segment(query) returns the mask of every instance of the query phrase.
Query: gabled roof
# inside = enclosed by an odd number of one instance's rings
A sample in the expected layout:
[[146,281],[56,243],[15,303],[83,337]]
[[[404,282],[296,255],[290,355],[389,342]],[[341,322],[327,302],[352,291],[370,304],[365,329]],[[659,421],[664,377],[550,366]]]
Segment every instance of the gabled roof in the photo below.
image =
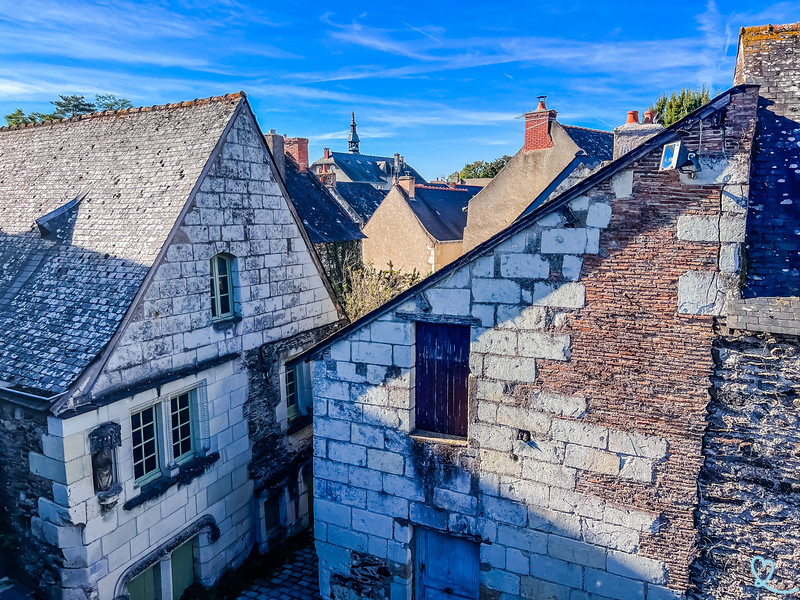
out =
[[408,204],[423,226],[432,237],[439,242],[458,241],[463,240],[463,234],[467,219],[467,215],[465,211],[470,199],[483,188],[476,186],[459,186],[455,188],[438,185],[416,185],[415,190],[415,198],[407,198]]
[[336,182],[335,187],[335,191],[340,195],[365,223],[369,220],[383,200],[386,196],[386,192],[378,189],[369,183],[347,182]]
[[287,154],[285,160],[285,175],[284,179],[289,195],[306,230],[313,244],[323,243],[351,241],[365,238],[358,226],[341,208],[315,174],[311,170],[300,171],[299,167],[291,155]]
[[286,365],[291,365],[309,359],[369,323],[404,303],[426,289],[448,278],[456,271],[472,261],[489,252],[508,239],[529,227],[544,216],[555,212],[566,206],[568,202],[585,193],[593,187],[628,167],[637,160],[654,149],[680,137],[685,130],[693,126],[696,122],[728,104],[730,96],[758,86],[748,85],[738,85],[720,94],[709,102],[651,138],[638,147],[600,169],[551,201],[523,216],[506,228],[389,301],[343,328],[311,348],[293,357]]
[[613,132],[609,132],[562,124],[562,126],[573,141],[591,157],[603,160],[612,160],[613,156],[613,152],[614,136]]
[[[385,181],[391,177],[394,163],[394,157],[387,157],[341,152],[331,152],[331,159],[347,176],[352,182],[374,182]],[[404,164],[400,175],[409,175],[414,177],[416,181],[425,182],[424,178],[408,164]]]
[[110,341],[161,250],[214,151],[239,108],[246,102],[242,93],[176,104],[105,112],[54,122],[0,130],[0,387],[48,395],[63,392]]

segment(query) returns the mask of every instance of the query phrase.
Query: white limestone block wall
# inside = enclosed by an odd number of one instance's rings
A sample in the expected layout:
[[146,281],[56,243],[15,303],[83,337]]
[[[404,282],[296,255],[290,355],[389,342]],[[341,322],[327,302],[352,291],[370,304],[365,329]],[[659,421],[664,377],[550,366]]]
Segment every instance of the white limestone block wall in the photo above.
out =
[[[219,529],[220,538],[212,542],[206,527],[194,539],[196,577],[202,583],[210,583],[228,566],[237,564],[250,551],[256,516],[253,501],[253,484],[248,470],[252,455],[243,405],[247,397],[248,376],[240,361],[236,360],[160,386],[71,418],[49,418],[49,434],[44,439],[44,455],[30,454],[32,470],[53,480],[54,502],[39,499],[39,519],[34,519],[33,532],[62,549],[66,560],[62,575],[65,597],[84,598],[84,589],[96,589],[95,598],[110,600],[125,592],[119,580],[133,565],[202,519],[211,516]],[[208,411],[208,456],[218,451],[219,459],[186,484],[174,484],[161,494],[129,510],[122,506],[142,492],[134,483],[131,435],[131,413],[160,399],[165,400],[174,392],[196,386],[205,387]],[[93,484],[88,434],[99,424],[111,421],[121,424],[122,445],[115,450],[117,481],[123,486],[117,505],[106,512],[102,511]]]
[[[232,125],[219,155],[200,185],[198,193],[170,243],[163,261],[155,267],[155,273],[131,321],[92,389],[93,395],[151,377],[160,372],[170,372],[221,356],[244,351],[337,321],[339,316],[278,184],[275,171],[251,114],[244,110]],[[210,281],[210,259],[223,251],[236,257],[237,276],[235,282],[236,319],[214,323],[211,316]]]
[[[552,332],[552,325],[563,323],[566,313],[583,308],[586,294],[579,278],[583,255],[598,253],[600,231],[609,225],[614,200],[631,195],[632,173],[623,173],[613,180],[610,193],[578,197],[571,206],[580,221],[565,229],[563,217],[553,213],[424,291],[422,295],[364,326],[334,345],[314,365],[315,511],[322,597],[337,593],[336,583],[355,574],[361,554],[385,560],[391,574],[389,597],[394,600],[411,598],[415,528],[424,527],[480,541],[481,585],[508,598],[586,598],[588,593],[621,600],[677,598],[666,586],[668,574],[664,563],[639,555],[641,535],[659,528],[659,515],[622,507],[576,490],[578,475],[596,472],[646,484],[654,482],[654,466],[668,455],[667,440],[583,422],[587,398],[538,394],[526,407],[508,393],[507,384],[533,382],[541,361],[569,361],[571,339],[568,331]],[[415,321],[439,317],[472,323],[470,419],[466,442],[415,437]],[[519,430],[530,432],[531,440],[517,440]]]

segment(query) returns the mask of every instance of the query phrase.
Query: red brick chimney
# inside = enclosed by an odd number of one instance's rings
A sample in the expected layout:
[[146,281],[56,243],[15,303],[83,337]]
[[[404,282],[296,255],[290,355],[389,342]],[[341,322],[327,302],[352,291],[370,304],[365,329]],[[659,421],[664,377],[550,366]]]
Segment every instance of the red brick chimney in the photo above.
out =
[[557,115],[557,111],[548,109],[545,104],[546,96],[538,96],[539,103],[536,110],[525,114],[525,127],[524,150],[528,151],[549,148],[554,146],[550,134],[550,127],[551,122],[556,120]]
[[305,171],[309,167],[308,148],[309,140],[306,138],[284,138],[284,146],[285,152],[291,155],[297,163],[301,172]]

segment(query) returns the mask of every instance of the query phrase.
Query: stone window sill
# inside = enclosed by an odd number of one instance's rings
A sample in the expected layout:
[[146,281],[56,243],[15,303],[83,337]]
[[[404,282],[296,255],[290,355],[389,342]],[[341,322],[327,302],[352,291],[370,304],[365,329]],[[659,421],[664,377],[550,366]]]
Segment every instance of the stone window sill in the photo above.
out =
[[212,318],[212,329],[219,331],[229,329],[234,326],[238,323],[242,321],[242,316],[236,314],[227,317],[219,318]]
[[174,476],[162,476],[147,484],[140,488],[140,493],[123,504],[123,509],[128,511],[150,500],[158,497],[162,495],[170,488],[175,485],[185,485],[201,475],[214,463],[221,457],[217,451],[206,456],[197,457],[180,465],[178,474]]
[[468,446],[468,439],[464,437],[434,432],[415,430],[410,435],[411,439],[417,442],[426,443],[439,443],[454,446],[459,446],[464,447]]

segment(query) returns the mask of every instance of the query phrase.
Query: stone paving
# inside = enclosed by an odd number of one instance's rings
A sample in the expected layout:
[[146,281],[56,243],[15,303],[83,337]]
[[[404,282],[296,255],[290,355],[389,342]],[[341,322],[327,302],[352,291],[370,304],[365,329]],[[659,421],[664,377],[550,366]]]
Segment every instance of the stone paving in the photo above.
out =
[[290,553],[285,562],[255,582],[240,596],[238,600],[320,600],[320,596],[318,584],[318,560],[312,543]]

